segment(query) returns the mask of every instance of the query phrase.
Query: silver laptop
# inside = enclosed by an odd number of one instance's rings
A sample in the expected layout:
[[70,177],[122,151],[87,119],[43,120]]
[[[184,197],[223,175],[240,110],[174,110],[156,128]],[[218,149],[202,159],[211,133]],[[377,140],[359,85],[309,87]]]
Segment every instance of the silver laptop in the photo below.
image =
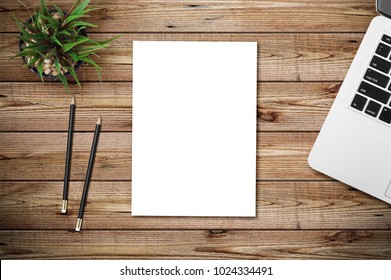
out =
[[309,165],[314,169],[391,204],[391,73],[391,18],[391,0],[378,0],[376,4],[379,15],[373,19],[368,29],[337,96],[308,158]]

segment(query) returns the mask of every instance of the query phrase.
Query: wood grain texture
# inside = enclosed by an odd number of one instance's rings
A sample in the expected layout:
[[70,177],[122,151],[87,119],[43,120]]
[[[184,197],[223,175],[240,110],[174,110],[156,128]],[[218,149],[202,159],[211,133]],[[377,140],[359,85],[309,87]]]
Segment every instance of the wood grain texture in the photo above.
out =
[[[340,87],[340,82],[294,83],[264,83],[258,83],[258,131],[319,131],[322,124]],[[0,131],[6,132],[23,131],[42,131],[67,132],[70,96],[63,92],[63,86],[58,83],[45,84],[39,83],[5,83],[0,83]],[[128,82],[104,83],[96,83],[88,82],[83,84],[83,90],[76,94],[77,112],[75,118],[75,131],[89,131],[98,114],[104,115],[105,121],[102,131],[111,131],[132,132],[132,83]]]
[[[64,175],[65,155],[67,133],[0,133],[0,140],[0,180],[62,180]],[[257,148],[257,180],[329,180],[329,178],[311,169],[307,163],[307,157],[318,133],[281,133],[258,133]],[[92,180],[113,180],[118,181],[131,179],[131,133],[101,133],[97,150]],[[91,122],[91,132],[74,134],[71,174],[71,180],[84,180],[85,172],[91,147],[95,122]],[[104,125],[104,116],[102,126]],[[195,149],[198,147],[189,147]]]
[[[99,25],[98,32],[227,32],[348,32],[365,31],[371,19],[375,16],[374,5],[373,1],[363,0],[347,1],[341,0],[325,1],[310,1],[288,0],[266,1],[259,0],[245,1],[236,0],[230,1],[182,1],[156,0],[152,1],[140,0],[111,0],[100,4],[101,10],[91,13],[91,22]],[[13,0],[2,0],[0,6],[0,17],[4,20],[0,26],[0,32],[17,32],[17,27],[13,20],[13,16],[22,19],[28,18],[29,14],[22,5]],[[61,1],[61,7],[65,9],[71,7],[72,0]],[[30,6],[37,7],[37,1],[24,0]]]
[[222,230],[170,231],[97,231],[84,230],[79,233],[68,231],[0,231],[0,255],[2,259],[20,259],[24,258],[33,259],[46,259],[50,258],[63,259],[202,259],[327,259],[391,259],[391,236],[388,231],[364,230],[348,230],[288,231],[226,231]]
[[[18,178],[21,180],[39,180],[45,178],[44,180],[62,180],[65,164],[65,153],[67,137],[67,133],[18,133],[14,134],[2,133],[0,136],[0,141],[2,144],[0,148],[0,178],[3,180],[14,180]],[[101,133],[97,149],[92,180],[98,180],[104,178],[109,178],[112,180],[129,180],[131,177],[131,133]],[[84,180],[96,122],[97,119],[91,123],[91,128],[90,132],[74,134],[73,141],[73,149],[71,174],[71,179]],[[104,125],[104,115],[103,117],[102,125]]]
[[[234,229],[269,230],[316,229],[391,229],[391,208],[385,203],[381,203],[377,200],[363,193],[338,182],[293,182],[285,181],[281,182],[263,181],[257,183],[257,214],[255,218],[216,217],[135,217],[131,216],[131,182],[95,182],[91,183],[83,224],[83,229],[118,230],[150,230],[181,229],[185,230],[198,229],[230,230]],[[0,229],[11,229],[26,230],[31,229],[42,230],[55,229],[70,230],[74,228],[76,220],[83,186],[83,182],[71,182],[69,189],[69,206],[67,215],[60,214],[63,183],[59,181],[35,181],[31,182],[0,182]]]
[[[132,44],[133,40],[202,41],[251,41],[258,42],[258,81],[342,81],[363,37],[363,33],[330,34],[326,33],[296,34],[288,33],[280,34],[276,33],[268,34],[220,34],[200,33],[184,34],[180,33],[170,34],[162,34],[158,33],[148,34],[126,34],[113,42],[111,47],[99,52],[99,57],[95,61],[103,67],[102,74],[103,81],[132,81]],[[18,42],[14,34],[0,34],[0,81],[40,81],[38,76],[22,66],[21,59],[9,59],[18,52]],[[83,67],[78,72],[78,77],[83,81],[98,81],[98,77],[93,67]],[[114,34],[91,34],[92,39],[107,39]],[[76,92],[80,92],[79,87],[75,86],[71,89]]]
[[[61,215],[60,211],[70,97],[58,81],[41,83],[39,78],[23,67],[20,59],[8,59],[18,52],[17,29],[13,16],[26,20],[28,13],[17,0],[1,0],[0,5],[0,162],[0,259],[391,259],[391,206],[310,169],[307,163],[307,156],[352,61],[370,21],[376,15],[373,0],[241,0],[219,1],[120,0],[102,1],[101,10],[92,13],[91,22],[98,24],[100,28],[88,30],[90,37],[97,39],[109,38],[115,34],[124,34],[111,47],[100,52],[97,61],[103,68],[101,84],[92,67],[82,67],[78,74],[83,86],[70,85],[77,103],[68,215]],[[255,218],[209,217],[131,217],[132,63],[133,40],[197,41],[258,41],[257,214]],[[104,119],[82,232],[75,234],[74,230],[96,120],[100,114]],[[58,4],[68,8],[74,0],[65,0]],[[37,0],[22,0],[28,5],[37,4]]]

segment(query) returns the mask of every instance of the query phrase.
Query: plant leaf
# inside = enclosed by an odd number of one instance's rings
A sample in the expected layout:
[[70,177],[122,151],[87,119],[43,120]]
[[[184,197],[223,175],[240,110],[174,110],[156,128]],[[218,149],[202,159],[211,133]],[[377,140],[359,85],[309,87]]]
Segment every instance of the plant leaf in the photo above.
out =
[[81,88],[81,85],[76,74],[75,70],[71,67],[69,67],[65,66],[65,67],[69,72],[72,76],[80,88]]
[[39,54],[35,54],[26,65],[27,67],[31,68],[31,66],[35,64],[35,62],[39,60],[41,57]]
[[75,37],[76,40],[85,39],[86,37],[87,41],[86,42],[96,45],[100,45],[100,43],[94,40],[90,39],[90,38],[83,35],[79,35]]
[[51,4],[56,10],[60,15],[62,20],[64,18],[64,14],[61,8],[59,8],[56,4],[52,3]]
[[83,11],[80,14],[69,16],[73,18],[72,19],[67,21],[68,23],[75,19],[83,17],[90,17],[90,15],[88,13],[95,10],[99,10],[101,8],[91,8],[87,9]]
[[90,1],[91,0],[86,0],[83,2],[76,8],[75,9],[70,16],[74,15],[78,15],[82,14],[83,10],[87,7]]
[[43,74],[43,68],[44,60],[41,60],[38,65],[37,68],[39,74],[42,82],[44,83]]
[[56,70],[58,74],[57,76],[61,81],[65,87],[68,93],[69,93],[68,83],[64,75],[62,74],[61,73],[61,67],[60,65],[58,56],[57,55],[54,59],[54,62]]
[[43,15],[48,16],[49,14],[49,12],[47,8],[46,4],[44,0],[40,0],[41,5],[40,9]]
[[56,47],[54,48],[50,51],[46,53],[43,57],[45,59],[49,59],[56,55],[57,50]]
[[42,18],[48,21],[48,22],[47,26],[54,27],[54,28],[58,28],[60,24],[60,22],[56,19],[55,19],[50,16],[45,16],[41,15]]
[[99,57],[96,53],[91,51],[92,52],[88,52],[88,54],[84,54],[80,56],[79,57],[80,60],[83,61],[83,58],[92,56],[93,55],[97,57]]
[[118,38],[124,36],[122,35],[119,35],[115,36],[109,39],[102,41],[96,41],[101,44],[105,44],[110,42]]
[[76,33],[76,35],[79,35],[80,31],[87,28],[85,27],[87,26],[82,26],[80,27],[79,27]]
[[27,47],[24,47],[23,51],[26,50],[30,50],[36,52],[44,52],[49,48],[45,45],[43,45],[39,43],[35,43]]
[[89,64],[93,65],[97,72],[99,80],[102,81],[101,76],[101,67],[97,64],[92,59],[88,57],[84,57],[86,58],[83,58],[83,61]]
[[78,45],[82,44],[88,40],[86,39],[81,39],[81,40],[74,42],[65,44],[63,47],[63,51],[66,52],[67,52],[73,48],[74,47]]
[[61,71],[61,67],[59,62],[59,58],[56,56],[54,59],[54,61],[55,67],[58,73],[62,72]]
[[63,30],[59,32],[58,31],[58,35],[71,36],[71,35],[67,30]]
[[76,62],[79,61],[79,58],[75,51],[70,51],[67,53],[71,56],[72,60]]
[[43,35],[41,34],[31,34],[27,33],[20,36],[20,39],[25,40],[25,39],[30,40],[35,39],[33,40],[40,41],[38,40],[43,40],[45,39]]
[[19,28],[20,28],[22,32],[23,30],[26,31],[26,29],[32,32],[36,31],[35,30],[35,27],[31,24],[27,22],[23,22],[19,20],[14,17],[15,20],[19,26]]
[[62,47],[63,47],[63,45],[58,39],[55,35],[54,33],[51,37],[56,43]]
[[25,49],[23,50],[14,56],[13,58],[17,57],[30,56],[34,53],[34,51],[30,49]]
[[79,50],[78,49],[78,54],[81,55],[90,54],[90,53],[100,49],[106,48],[106,46],[102,46],[98,45],[100,46],[92,46],[87,48],[83,48]]
[[61,73],[58,73],[58,77],[61,81],[64,86],[65,86],[67,93],[70,93],[67,80],[66,79]]
[[64,24],[67,24],[72,21],[79,18],[84,17],[89,17],[89,15],[85,15],[81,14],[82,15],[74,15],[68,16],[64,22],[66,23]]
[[97,25],[93,24],[83,21],[75,21],[73,22],[67,27],[71,28],[79,26],[85,26],[94,27],[98,27]]
[[38,33],[44,37],[42,38],[50,42],[50,39],[48,35],[47,35],[45,31],[46,31],[47,27],[45,26],[43,18],[42,19],[41,15],[37,15],[37,19],[35,24],[37,28],[40,33]]
[[68,16],[72,14],[74,10],[81,1],[82,0],[77,0],[70,9],[63,19],[64,22]]
[[17,38],[26,43],[26,42],[30,44],[34,44],[36,42],[34,42],[29,38],[25,36],[21,35],[23,36],[18,36]]

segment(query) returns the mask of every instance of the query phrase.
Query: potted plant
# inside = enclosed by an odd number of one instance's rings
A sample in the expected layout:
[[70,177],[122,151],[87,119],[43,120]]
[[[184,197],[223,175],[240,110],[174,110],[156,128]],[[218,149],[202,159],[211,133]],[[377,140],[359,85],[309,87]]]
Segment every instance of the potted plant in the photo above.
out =
[[19,40],[19,44],[20,52],[14,57],[21,57],[25,63],[27,67],[38,74],[43,82],[44,78],[51,79],[60,79],[69,93],[67,77],[72,76],[80,88],[80,83],[77,77],[76,71],[83,63],[90,64],[95,67],[98,74],[99,80],[101,80],[101,67],[94,61],[93,56],[97,56],[95,52],[109,46],[109,42],[119,37],[119,35],[104,41],[95,41],[88,37],[86,31],[87,27],[98,27],[82,19],[88,17],[90,12],[99,8],[89,6],[90,0],[83,1],[79,0],[75,1],[74,5],[67,11],[63,10],[54,4],[47,5],[46,0],[40,0],[40,9],[31,14],[29,20],[25,22],[15,19],[20,29]]

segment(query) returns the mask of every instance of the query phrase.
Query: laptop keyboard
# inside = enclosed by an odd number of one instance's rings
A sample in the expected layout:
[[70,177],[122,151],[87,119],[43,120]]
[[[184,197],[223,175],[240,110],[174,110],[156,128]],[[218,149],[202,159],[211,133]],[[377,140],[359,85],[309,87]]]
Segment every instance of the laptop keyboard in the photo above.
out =
[[391,94],[391,87],[390,82],[391,76],[390,72],[391,68],[391,36],[384,34],[381,39],[373,56],[362,80],[352,101],[350,106],[357,110],[362,111],[362,112],[387,124],[391,124],[391,104],[390,100]]

